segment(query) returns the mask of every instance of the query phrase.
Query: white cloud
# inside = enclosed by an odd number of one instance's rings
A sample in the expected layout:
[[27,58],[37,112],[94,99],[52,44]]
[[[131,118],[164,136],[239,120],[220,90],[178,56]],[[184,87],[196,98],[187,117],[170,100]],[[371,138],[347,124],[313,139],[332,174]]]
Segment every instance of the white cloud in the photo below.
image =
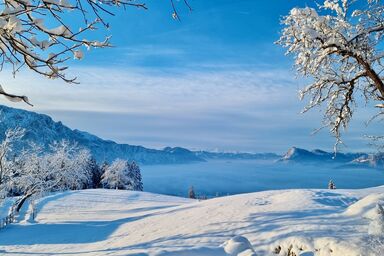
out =
[[312,148],[319,147],[332,148],[333,139],[325,133],[316,137],[310,137],[310,131],[320,125],[319,116],[316,112],[303,116],[298,114],[303,104],[298,101],[297,89],[303,85],[297,82],[290,71],[263,69],[254,69],[250,71],[228,69],[222,68],[215,70],[210,69],[191,72],[181,69],[132,69],[88,67],[74,67],[71,71],[77,75],[81,85],[69,85],[59,81],[49,80],[27,73],[22,73],[15,79],[2,75],[3,86],[10,92],[27,94],[36,107],[32,108],[19,104],[11,104],[4,99],[4,104],[50,114],[57,120],[61,120],[72,127],[89,131],[105,138],[132,144],[141,144],[152,147],[174,146],[178,145],[193,148],[217,148],[225,150],[262,151],[274,151],[283,152],[287,147],[294,145]]

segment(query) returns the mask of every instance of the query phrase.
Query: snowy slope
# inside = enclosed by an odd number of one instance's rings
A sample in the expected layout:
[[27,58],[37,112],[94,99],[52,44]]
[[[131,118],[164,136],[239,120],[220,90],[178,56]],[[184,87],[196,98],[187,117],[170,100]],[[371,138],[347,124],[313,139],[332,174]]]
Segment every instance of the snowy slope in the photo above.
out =
[[[0,254],[9,255],[134,255],[138,256],[155,255],[184,256],[227,255],[221,245],[229,239],[237,235],[242,235],[248,239],[258,255],[274,255],[273,250],[280,245],[284,251],[291,244],[302,249],[301,256],[317,255],[344,256],[365,255],[382,255],[379,248],[375,247],[377,243],[367,235],[369,222],[373,215],[376,202],[384,199],[384,187],[359,190],[283,190],[269,191],[218,198],[204,201],[197,201],[148,193],[108,190],[89,190],[59,193],[43,198],[38,204],[36,223],[30,223],[25,220],[0,231]],[[19,219],[28,219],[28,213],[23,213]]]

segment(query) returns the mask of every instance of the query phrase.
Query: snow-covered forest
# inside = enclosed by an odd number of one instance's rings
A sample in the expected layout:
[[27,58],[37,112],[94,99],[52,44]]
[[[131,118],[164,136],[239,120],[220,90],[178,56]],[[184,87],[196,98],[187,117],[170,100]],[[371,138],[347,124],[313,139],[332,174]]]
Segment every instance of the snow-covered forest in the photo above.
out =
[[14,151],[14,143],[22,139],[25,134],[25,129],[18,129],[7,130],[4,138],[0,146],[0,203],[2,203],[10,197],[19,197],[19,201],[16,202],[14,211],[18,212],[27,198],[32,201],[48,193],[59,191],[88,189],[93,188],[120,189],[143,191],[143,185],[139,166],[134,162],[129,162],[126,160],[117,159],[110,164],[106,162],[98,164],[87,149],[83,149],[74,144],[64,140],[53,143],[48,151],[43,151],[43,149],[35,144],[31,144],[27,147],[19,151]]

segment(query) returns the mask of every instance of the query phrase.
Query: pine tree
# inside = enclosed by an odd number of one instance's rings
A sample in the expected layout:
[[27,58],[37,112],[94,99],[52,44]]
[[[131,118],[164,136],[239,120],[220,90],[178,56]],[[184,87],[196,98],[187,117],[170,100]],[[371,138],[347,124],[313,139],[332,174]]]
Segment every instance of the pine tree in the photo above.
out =
[[132,188],[131,189],[135,191],[143,191],[143,186],[141,174],[140,168],[133,160],[133,162],[129,164],[128,178],[131,180],[131,184]]
[[196,199],[195,190],[194,192],[194,188],[192,185],[189,189],[188,193],[188,197],[192,199]]
[[330,180],[328,184],[328,189],[336,189],[336,186],[332,180]]
[[101,177],[103,173],[102,167],[99,166],[96,161],[94,157],[91,157],[88,164],[88,169],[90,170],[91,174],[91,183],[89,187],[92,188],[99,188],[101,185]]

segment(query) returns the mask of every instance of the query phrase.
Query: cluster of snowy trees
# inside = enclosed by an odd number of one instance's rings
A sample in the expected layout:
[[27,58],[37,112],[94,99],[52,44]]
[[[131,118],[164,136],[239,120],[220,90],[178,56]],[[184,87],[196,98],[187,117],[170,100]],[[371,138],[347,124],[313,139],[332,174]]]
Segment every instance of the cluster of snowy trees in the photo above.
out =
[[15,142],[23,138],[25,131],[22,129],[15,129],[6,131],[5,137],[0,145],[0,199],[9,196],[14,196],[19,195],[26,198],[48,192],[102,187],[106,188],[119,189],[136,190],[143,191],[143,186],[139,167],[136,163],[118,159],[111,164],[104,163],[102,166],[99,166],[88,150],[80,148],[75,144],[65,141],[53,143],[48,151],[35,144],[30,145],[29,149],[19,150],[15,150]]

